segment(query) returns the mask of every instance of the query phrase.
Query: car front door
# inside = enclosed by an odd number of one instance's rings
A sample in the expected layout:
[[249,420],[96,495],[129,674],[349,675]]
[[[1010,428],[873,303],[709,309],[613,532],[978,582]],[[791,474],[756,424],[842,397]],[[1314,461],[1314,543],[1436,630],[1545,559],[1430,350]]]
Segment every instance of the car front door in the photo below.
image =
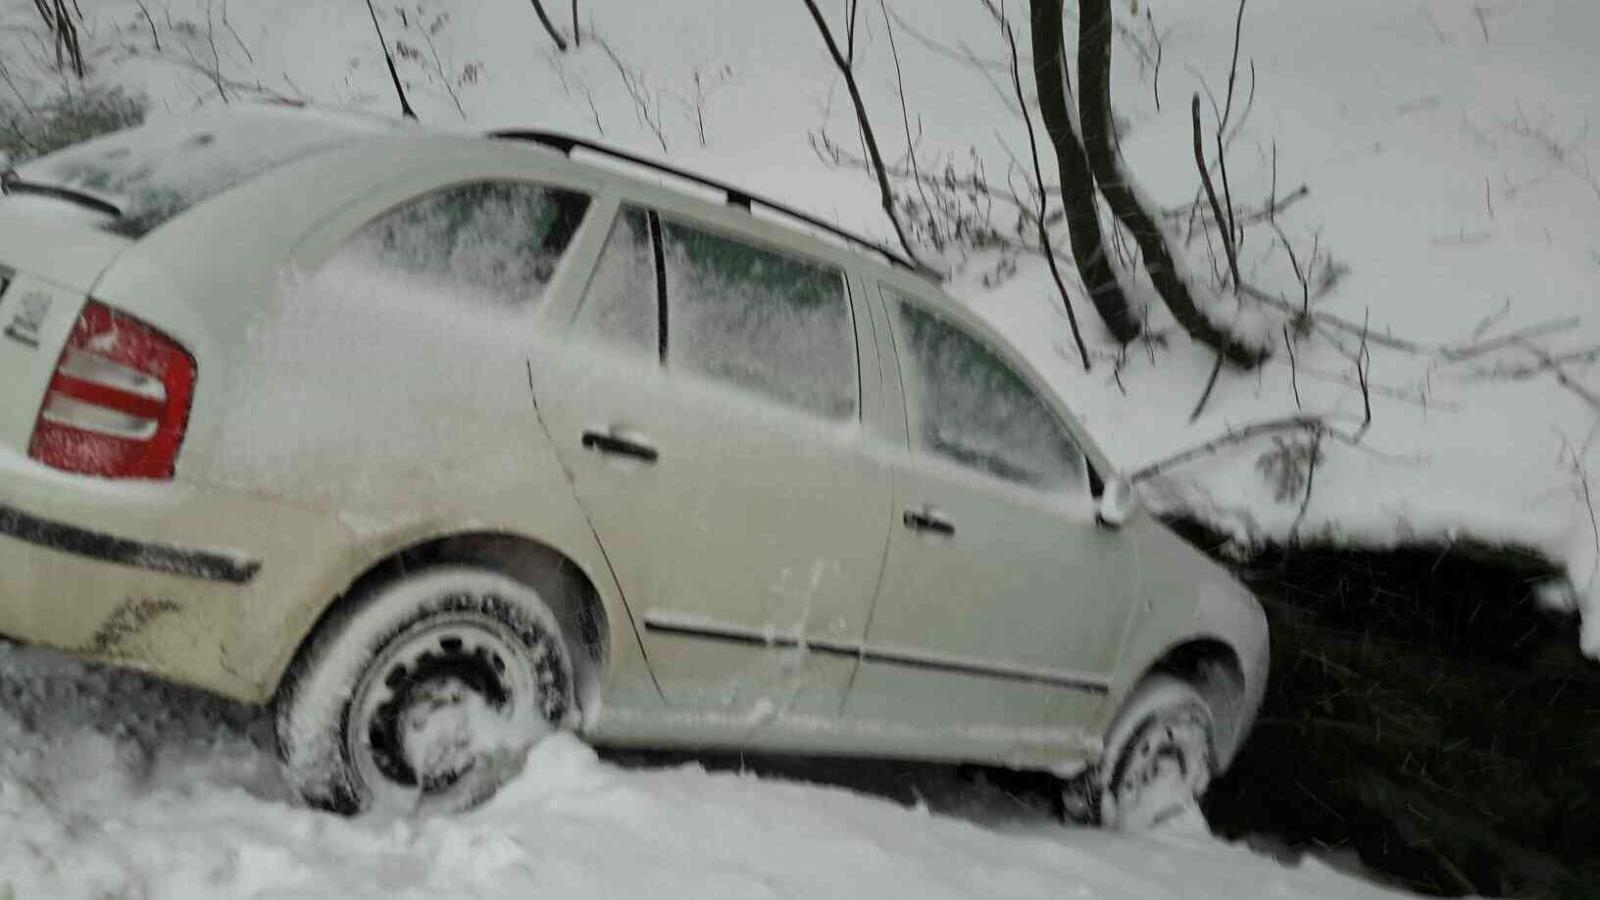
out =
[[881,569],[892,495],[888,469],[862,452],[862,399],[854,306],[843,270],[625,204],[619,213],[574,320],[571,338],[543,352],[530,369],[539,410],[629,603],[657,681],[671,705],[723,711],[762,722],[785,713],[837,717],[856,658],[829,648],[860,643]]
[[1084,458],[1061,422],[1032,386],[994,347],[910,295],[885,287],[882,297],[895,357],[906,408],[908,445],[893,458],[894,514],[883,577],[858,675],[846,704],[848,718],[1019,739],[1073,744],[1075,727],[1089,722],[1103,701],[1125,622],[1124,551],[1113,534],[1097,528]]

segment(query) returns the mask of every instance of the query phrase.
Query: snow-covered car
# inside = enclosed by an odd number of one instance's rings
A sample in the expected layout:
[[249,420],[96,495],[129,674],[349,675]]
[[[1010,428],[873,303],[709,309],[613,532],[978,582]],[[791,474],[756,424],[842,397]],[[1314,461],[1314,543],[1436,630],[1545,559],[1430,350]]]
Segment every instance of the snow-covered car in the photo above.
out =
[[577,141],[530,133],[471,137],[311,110],[269,106],[202,113],[96,139],[19,166],[5,175],[0,223],[0,634],[274,707],[287,778],[311,803],[340,810],[458,809],[482,800],[514,773],[540,735],[565,727],[598,744],[753,749],[970,761],[1074,774],[1086,815],[1122,825],[1146,821],[1201,790],[1231,760],[1256,713],[1267,676],[1267,628],[1258,604],[1237,582],[1146,514],[1062,397],[993,329],[887,250],[744,192]]

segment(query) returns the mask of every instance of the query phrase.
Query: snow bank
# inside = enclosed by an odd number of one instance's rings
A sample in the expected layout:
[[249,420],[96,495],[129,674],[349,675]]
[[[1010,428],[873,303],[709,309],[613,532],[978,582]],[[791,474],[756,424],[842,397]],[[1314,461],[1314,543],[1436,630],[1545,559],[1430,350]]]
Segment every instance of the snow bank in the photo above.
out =
[[293,898],[464,898],[587,897],[809,898],[827,897],[1014,898],[1074,897],[1080,900],[1369,900],[1396,895],[1310,862],[1291,867],[1213,839],[1193,822],[1152,836],[1132,838],[1056,825],[1044,819],[988,826],[839,789],[707,771],[696,765],[654,770],[620,769],[567,735],[535,747],[526,772],[485,807],[454,820],[345,820],[289,806],[270,754],[267,716],[140,678],[80,666],[44,652],[0,646],[0,896],[26,900]]

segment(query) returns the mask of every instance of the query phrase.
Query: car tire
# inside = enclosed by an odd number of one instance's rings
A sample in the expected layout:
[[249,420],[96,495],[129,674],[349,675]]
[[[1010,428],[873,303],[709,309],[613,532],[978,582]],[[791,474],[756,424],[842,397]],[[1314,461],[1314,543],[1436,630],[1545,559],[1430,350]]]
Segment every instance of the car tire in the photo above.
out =
[[1129,832],[1152,828],[1182,812],[1203,796],[1215,772],[1214,717],[1208,703],[1191,684],[1169,675],[1150,675],[1135,689],[1109,732],[1102,763],[1094,773],[1099,821],[1102,827]]
[[292,666],[275,704],[278,744],[287,782],[310,805],[347,814],[382,811],[400,814],[457,812],[480,804],[520,771],[530,748],[553,730],[575,726],[578,717],[571,655],[553,613],[534,588],[498,572],[455,564],[441,564],[360,587],[328,616]]

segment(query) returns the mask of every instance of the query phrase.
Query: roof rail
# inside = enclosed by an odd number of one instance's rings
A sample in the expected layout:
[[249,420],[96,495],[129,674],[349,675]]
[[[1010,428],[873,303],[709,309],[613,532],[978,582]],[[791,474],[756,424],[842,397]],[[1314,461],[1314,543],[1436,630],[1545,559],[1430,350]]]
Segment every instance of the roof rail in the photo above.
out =
[[883,244],[858,235],[779,202],[686,170],[587,139],[550,131],[518,129],[490,131],[490,138],[533,142],[571,156],[575,149],[580,149],[661,172],[724,193],[727,203],[751,211],[757,206],[804,223],[840,239],[856,248],[878,254],[895,266],[921,275],[921,268]]

